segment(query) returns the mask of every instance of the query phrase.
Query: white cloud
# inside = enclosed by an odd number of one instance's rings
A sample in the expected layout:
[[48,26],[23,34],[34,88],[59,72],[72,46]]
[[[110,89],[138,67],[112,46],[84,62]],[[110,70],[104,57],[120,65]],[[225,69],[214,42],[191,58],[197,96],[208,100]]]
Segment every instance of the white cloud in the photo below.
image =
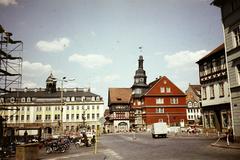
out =
[[111,59],[106,57],[102,55],[92,54],[85,55],[77,54],[78,53],[74,54],[69,57],[69,61],[72,62],[76,62],[81,63],[79,64],[87,68],[95,68],[104,66],[108,64],[111,64],[112,62],[112,60]]
[[8,6],[11,5],[17,5],[18,4],[16,0],[0,0],[0,5]]
[[95,37],[96,35],[97,34],[93,31],[91,31],[91,36]]
[[23,83],[22,87],[25,88],[25,87],[30,88],[38,88],[38,87],[37,83],[30,81],[23,81]]
[[37,62],[33,63],[26,61],[24,61],[23,64],[23,76],[32,77],[39,77],[46,76],[46,75],[51,73],[53,70],[51,65],[47,64],[45,65],[41,63]]
[[113,75],[108,75],[104,77],[104,82],[108,83],[111,82],[115,81],[120,79],[120,76],[117,74],[111,74]]
[[200,50],[198,51],[193,52],[189,51],[181,51],[171,55],[166,55],[165,54],[164,59],[167,63],[167,67],[170,69],[182,69],[180,70],[192,69],[193,66],[197,66],[196,63],[199,59],[206,55],[209,51],[204,50]]
[[36,45],[39,50],[46,52],[58,52],[62,51],[66,48],[69,47],[70,40],[67,38],[63,37],[63,38],[54,39],[53,41],[41,41],[37,42],[37,44]]

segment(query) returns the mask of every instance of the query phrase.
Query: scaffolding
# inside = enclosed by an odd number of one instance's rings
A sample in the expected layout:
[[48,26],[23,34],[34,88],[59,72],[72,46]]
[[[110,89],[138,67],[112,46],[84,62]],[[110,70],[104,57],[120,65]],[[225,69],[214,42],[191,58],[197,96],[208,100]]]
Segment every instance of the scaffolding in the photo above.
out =
[[0,24],[0,95],[2,95],[11,92],[11,88],[21,88],[22,80],[22,62],[23,42],[21,41],[16,41],[11,38],[12,34],[12,33],[5,31],[5,30]]

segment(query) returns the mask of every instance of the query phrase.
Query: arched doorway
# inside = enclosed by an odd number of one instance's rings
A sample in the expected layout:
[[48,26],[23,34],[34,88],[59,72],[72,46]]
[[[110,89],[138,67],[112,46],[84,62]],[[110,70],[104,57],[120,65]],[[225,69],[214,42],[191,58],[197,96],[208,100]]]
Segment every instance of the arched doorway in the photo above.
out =
[[118,131],[121,132],[127,132],[128,130],[128,124],[125,122],[120,122],[118,125]]

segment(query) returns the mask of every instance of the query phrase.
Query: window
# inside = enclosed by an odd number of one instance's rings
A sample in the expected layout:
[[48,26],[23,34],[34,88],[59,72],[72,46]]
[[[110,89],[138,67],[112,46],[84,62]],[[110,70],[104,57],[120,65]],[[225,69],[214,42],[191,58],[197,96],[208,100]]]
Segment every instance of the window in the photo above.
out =
[[30,107],[27,107],[27,111],[30,111]]
[[87,119],[90,119],[90,114],[87,114]]
[[188,107],[191,108],[192,106],[192,102],[188,102]]
[[135,94],[141,94],[141,92],[142,94],[141,89],[137,88],[136,90],[135,88]]
[[203,90],[202,94],[204,100],[205,99],[207,98],[206,87],[202,87],[202,92]]
[[219,95],[220,97],[224,97],[224,83],[219,83]]
[[70,97],[66,97],[66,101],[69,102],[70,101]]
[[164,98],[156,98],[156,104],[164,104]]
[[60,118],[60,114],[55,114],[55,120],[59,120]]
[[97,110],[99,110],[99,106],[97,106]]
[[66,131],[69,131],[69,126],[66,126]]
[[27,115],[27,121],[30,120],[30,115]]
[[16,122],[17,121],[19,120],[19,116],[17,114],[15,118],[16,118]]
[[236,67],[236,72],[237,76],[236,74],[237,80],[238,85],[240,85],[240,65],[239,63]]
[[25,98],[23,98],[25,97],[21,98],[21,102],[25,103],[23,102],[25,102]]
[[13,97],[11,97],[10,100],[11,103],[14,103],[15,102],[15,98]]
[[239,26],[233,29],[233,36],[234,46],[235,48],[239,46],[240,46],[240,24]]
[[41,120],[41,115],[36,115],[36,120]]
[[166,93],[171,93],[171,88],[170,87],[166,87]]
[[72,110],[74,110],[74,106],[72,106]]
[[165,93],[165,88],[164,87],[160,87],[160,93]]
[[92,110],[96,109],[95,108],[95,106],[92,106]]
[[69,106],[67,106],[67,110],[69,110]]
[[45,115],[45,120],[51,120],[51,115]]
[[86,109],[84,108],[86,107],[82,106],[82,110]]
[[76,119],[79,119],[79,114],[76,114]]
[[212,112],[210,115],[210,128],[215,128],[215,121],[214,114]]
[[69,120],[69,114],[66,114],[66,119]]
[[164,113],[164,108],[156,108],[156,113]]
[[99,113],[97,113],[97,119],[99,119]]
[[27,97],[27,102],[31,102],[31,97]]
[[95,119],[95,114],[92,114],[92,119]]
[[163,119],[159,119],[158,122],[163,122]]
[[75,101],[75,97],[71,97],[71,101]]
[[74,114],[72,114],[71,117],[72,121],[74,118]]
[[22,107],[22,111],[24,111],[24,107]]
[[225,61],[225,57],[223,56],[221,56],[220,59],[221,66],[221,70],[227,69],[226,68]]
[[90,106],[87,106],[88,111],[90,108]]
[[194,102],[194,107],[198,107],[198,103],[196,102]]
[[178,98],[170,98],[170,103],[173,104],[178,104]]
[[79,106],[77,106],[77,110],[79,110]]
[[213,99],[214,97],[214,86],[212,85],[210,85],[210,98]]
[[216,72],[217,68],[216,70],[216,60],[214,58],[212,61],[212,71],[213,73]]
[[227,128],[228,126],[228,117],[227,112],[222,112],[222,126],[223,128]]
[[21,119],[23,122],[24,118],[24,115],[21,115]]
[[0,102],[3,103],[4,103],[4,98],[0,98]]

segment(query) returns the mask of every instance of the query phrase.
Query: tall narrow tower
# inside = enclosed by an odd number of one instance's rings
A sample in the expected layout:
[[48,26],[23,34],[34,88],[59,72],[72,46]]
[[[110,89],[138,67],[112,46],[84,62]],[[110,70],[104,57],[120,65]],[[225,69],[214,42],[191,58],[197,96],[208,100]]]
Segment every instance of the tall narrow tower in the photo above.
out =
[[54,78],[52,72],[47,79],[46,82],[46,90],[49,94],[50,93],[56,92],[56,78]]
[[145,70],[143,68],[143,63],[144,61],[143,56],[139,56],[138,63],[138,68],[135,73],[134,80],[134,84],[132,86],[133,94],[131,95],[135,98],[137,98],[141,96],[145,91],[148,87],[147,82],[147,78]]

